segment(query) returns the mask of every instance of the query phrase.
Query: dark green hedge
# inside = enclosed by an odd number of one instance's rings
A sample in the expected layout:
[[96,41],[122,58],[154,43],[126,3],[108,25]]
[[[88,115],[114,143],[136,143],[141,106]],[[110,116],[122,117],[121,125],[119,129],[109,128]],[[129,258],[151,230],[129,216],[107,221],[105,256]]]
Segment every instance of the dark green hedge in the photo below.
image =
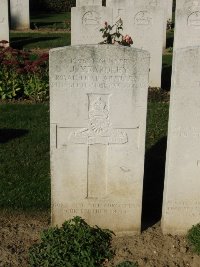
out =
[[[57,12],[66,12],[71,11],[71,7],[74,7],[76,4],[76,0],[30,0],[30,9],[31,13],[34,13],[40,11]],[[104,7],[106,4],[106,0],[102,0]]]
[[37,12],[40,11],[57,12],[57,13],[62,12],[67,12],[71,10],[71,6],[72,7],[76,5],[76,0],[30,0],[30,9],[31,13]]

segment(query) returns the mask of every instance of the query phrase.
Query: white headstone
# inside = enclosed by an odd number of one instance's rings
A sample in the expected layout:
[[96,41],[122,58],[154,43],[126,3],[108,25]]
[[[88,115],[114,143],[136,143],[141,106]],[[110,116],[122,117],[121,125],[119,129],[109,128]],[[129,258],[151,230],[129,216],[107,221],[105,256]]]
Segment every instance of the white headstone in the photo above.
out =
[[94,5],[98,6],[102,6],[102,0],[76,0],[76,7],[87,6],[96,6]]
[[190,46],[195,46],[200,44],[200,0],[177,0],[176,3],[176,23],[174,41],[174,50],[178,48],[182,48]]
[[0,10],[0,41],[4,40],[9,42],[9,31],[8,14],[8,0],[0,0],[0,5],[1,3]]
[[18,30],[29,29],[30,27],[30,23],[29,4],[29,0],[10,0],[10,15],[11,25],[11,29]]
[[192,225],[199,223],[200,219],[200,107],[199,103],[200,95],[200,46],[198,47],[190,47],[183,49],[177,49],[174,54],[170,110],[166,166],[165,183],[163,209],[162,224],[163,233],[180,234],[186,234],[188,229],[192,227]]
[[132,29],[131,34],[134,42],[134,46],[138,48],[144,49],[150,52],[151,59],[150,64],[149,85],[153,87],[161,87],[161,79],[162,59],[164,27],[165,20],[164,11],[164,4],[163,0],[135,0],[134,9],[133,15],[130,11],[129,14],[129,22]]
[[51,164],[52,186],[52,223],[60,225],[63,221],[78,215],[85,219],[89,224],[111,229],[116,232],[131,232],[135,233],[140,231],[141,219],[143,173],[144,161],[145,139],[149,58],[148,52],[132,48],[110,45],[74,46],[50,50],[50,90],[51,98],[50,102],[51,124]]
[[102,34],[103,33],[99,30],[104,27],[105,20],[106,21],[110,24],[112,24],[112,9],[108,8],[109,7],[97,6],[84,6],[82,7],[75,7],[71,9],[71,44],[73,45],[88,44],[97,44],[103,41]]
[[107,3],[108,6],[113,8],[114,19],[113,23],[119,17],[121,17],[124,23],[124,27],[123,34],[130,34],[133,40],[133,46],[139,48],[149,51],[151,56],[150,71],[150,75],[149,80],[150,86],[155,87],[160,87],[161,85],[162,54],[164,37],[165,27],[164,4],[163,0],[109,0]]

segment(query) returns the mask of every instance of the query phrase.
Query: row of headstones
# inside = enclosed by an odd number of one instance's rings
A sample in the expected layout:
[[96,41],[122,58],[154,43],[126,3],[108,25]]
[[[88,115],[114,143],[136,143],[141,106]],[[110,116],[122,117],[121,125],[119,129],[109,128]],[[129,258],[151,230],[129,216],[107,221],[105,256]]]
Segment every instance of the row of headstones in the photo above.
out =
[[[134,47],[149,51],[151,56],[150,65],[150,70],[149,85],[152,87],[161,87],[162,55],[163,49],[166,45],[166,21],[172,18],[172,0],[106,0],[106,7],[102,7],[102,0],[76,0],[76,8],[72,8],[71,17],[72,15],[71,32],[71,45],[88,44],[98,44],[102,39],[99,29],[103,27],[105,21],[112,25],[120,18],[123,20],[124,34],[129,34],[133,39]],[[194,45],[199,42],[200,38],[199,34],[196,34],[196,28],[198,28],[200,23],[200,18],[198,1],[186,0],[177,0],[176,30],[178,38],[175,37],[175,47],[182,47],[182,44]]]
[[168,19],[172,19],[172,0],[106,0],[106,7],[102,7],[102,0],[76,0],[76,7],[72,9],[71,16],[72,14],[71,33],[71,45],[88,44],[98,44],[102,39],[99,29],[103,27],[105,21],[112,25],[121,18],[123,22],[124,33],[132,36],[134,43],[134,47],[140,48],[149,51],[151,56],[150,67],[150,86],[155,87],[161,87],[162,52],[166,44],[166,24]]
[[[5,40],[9,42],[9,28],[14,30],[18,30],[29,29],[30,27],[29,6],[29,0],[0,0],[0,41]],[[10,18],[10,28],[9,25],[9,16]]]
[[[141,226],[141,218],[144,164],[147,100],[150,53],[140,49],[109,45],[81,45],[55,49],[50,52],[50,91],[51,99],[50,103],[51,119],[51,164],[52,186],[52,223],[61,225],[63,221],[77,215],[83,217],[90,224],[111,229],[117,233],[139,233]],[[200,45],[194,35],[200,36],[199,14],[200,10],[200,0],[192,1],[178,0],[176,15],[176,48],[174,52],[167,151],[162,220],[162,228],[164,233],[185,234],[192,225],[200,222],[200,107],[199,103],[200,93]],[[181,20],[183,25],[178,25]]]

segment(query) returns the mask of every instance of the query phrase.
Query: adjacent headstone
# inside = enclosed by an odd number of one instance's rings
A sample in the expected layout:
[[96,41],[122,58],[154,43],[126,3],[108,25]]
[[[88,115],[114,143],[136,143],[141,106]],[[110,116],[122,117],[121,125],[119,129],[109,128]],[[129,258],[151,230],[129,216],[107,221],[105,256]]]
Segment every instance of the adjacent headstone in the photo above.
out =
[[30,28],[30,24],[29,5],[29,0],[10,0],[10,13],[11,29],[16,30],[21,30],[28,29]]
[[92,6],[96,6],[94,5],[98,6],[102,6],[102,0],[76,0],[76,7],[87,6],[91,5]]
[[174,50],[178,48],[182,48],[190,46],[195,46],[200,44],[200,0],[177,0],[176,3],[176,23],[174,41]]
[[0,10],[0,41],[4,40],[9,42],[9,30],[8,13],[8,0],[0,0],[1,7]]
[[73,45],[88,44],[97,44],[103,41],[102,34],[103,33],[99,31],[104,25],[105,21],[106,21],[111,24],[112,24],[112,9],[108,8],[109,7],[97,6],[83,6],[81,7],[73,7],[71,10],[71,44]]
[[129,23],[131,28],[131,32],[130,32],[134,42],[134,46],[148,51],[150,52],[151,59],[150,64],[149,85],[153,87],[160,87],[161,85],[162,54],[163,49],[164,29],[165,18],[164,13],[164,4],[163,0],[135,0],[134,7],[134,12],[128,12],[129,19]]
[[145,141],[147,98],[149,63],[149,53],[138,49],[109,45],[73,46],[50,50],[50,90],[51,98],[50,102],[51,124],[51,164],[52,186],[52,221],[54,225],[61,225],[64,221],[78,215],[85,219],[89,224],[111,229],[117,233],[127,232],[136,233],[140,232],[141,218],[142,193]]
[[166,166],[165,183],[162,222],[162,228],[164,233],[179,234],[186,234],[188,229],[192,227],[192,225],[199,223],[200,219],[200,107],[199,103],[200,95],[200,46],[198,47],[190,47],[183,49],[177,49],[174,54],[173,72],[172,79],[171,98],[169,124]]
[[166,7],[167,11],[166,9],[167,13],[166,11],[167,17],[167,21],[172,21],[172,12],[173,4],[173,0],[163,0],[166,1],[167,5]]
[[124,29],[122,33],[131,35],[133,42],[133,46],[139,48],[149,51],[151,56],[150,71],[149,84],[153,87],[160,87],[161,85],[162,54],[163,47],[164,33],[166,33],[165,24],[166,23],[164,13],[164,4],[163,0],[109,0],[107,3],[108,6],[113,8],[114,19],[121,17],[124,23]]

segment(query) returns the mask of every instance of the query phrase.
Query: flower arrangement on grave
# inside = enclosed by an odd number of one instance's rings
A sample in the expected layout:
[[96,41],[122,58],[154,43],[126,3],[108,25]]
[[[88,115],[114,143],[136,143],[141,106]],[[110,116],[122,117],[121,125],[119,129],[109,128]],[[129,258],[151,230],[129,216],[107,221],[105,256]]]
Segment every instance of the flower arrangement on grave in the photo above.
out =
[[133,45],[133,41],[131,37],[132,36],[126,35],[125,36],[119,31],[123,31],[123,22],[121,18],[112,26],[105,22],[104,24],[104,28],[102,28],[99,30],[103,33],[102,37],[104,38],[104,42],[100,42],[100,44],[117,44],[125,46],[131,46],[132,43]]

